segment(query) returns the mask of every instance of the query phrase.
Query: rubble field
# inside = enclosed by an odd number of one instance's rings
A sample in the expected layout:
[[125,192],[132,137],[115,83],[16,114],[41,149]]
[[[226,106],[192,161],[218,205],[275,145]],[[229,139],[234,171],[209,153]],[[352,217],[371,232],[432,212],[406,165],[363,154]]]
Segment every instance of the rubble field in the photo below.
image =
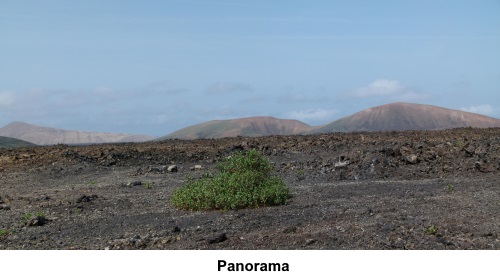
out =
[[[73,146],[61,145],[0,150],[0,249],[301,249],[500,249],[500,128],[482,129],[464,128],[440,131],[366,132],[292,136],[244,137],[194,140],[171,140],[156,142]],[[170,202],[172,191],[180,187],[190,178],[197,178],[208,172],[217,172],[216,164],[236,151],[256,149],[270,159],[278,175],[283,178],[290,189],[291,197],[286,205],[229,211],[191,211],[175,209]]]

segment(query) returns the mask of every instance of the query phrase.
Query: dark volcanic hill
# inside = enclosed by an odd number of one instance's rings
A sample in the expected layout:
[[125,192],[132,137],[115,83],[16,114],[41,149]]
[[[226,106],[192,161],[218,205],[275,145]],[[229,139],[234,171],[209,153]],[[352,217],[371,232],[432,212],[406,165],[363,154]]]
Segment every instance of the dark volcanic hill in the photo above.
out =
[[500,119],[489,117],[482,115],[457,110],[453,110],[430,105],[424,105],[408,103],[393,103],[367,109],[352,115],[348,116],[325,125],[311,130],[311,133],[349,132],[362,131],[390,131],[413,130],[436,130],[463,127],[476,127],[480,128],[495,127],[500,127]]
[[0,136],[0,148],[12,148],[29,147],[36,146],[35,144],[21,140],[14,138]]
[[19,139],[39,145],[70,144],[112,143],[119,142],[140,142],[154,139],[154,137],[141,135],[96,132],[89,132],[65,130],[38,126],[22,122],[14,122],[0,128],[0,136],[10,137]]
[[247,117],[249,118],[244,118],[228,120],[215,120],[192,126],[174,132],[158,139],[159,140],[176,138],[181,139],[217,138],[243,136],[257,136],[280,135],[291,135],[304,133],[310,130],[310,126],[302,122],[295,120],[280,119],[272,117]]

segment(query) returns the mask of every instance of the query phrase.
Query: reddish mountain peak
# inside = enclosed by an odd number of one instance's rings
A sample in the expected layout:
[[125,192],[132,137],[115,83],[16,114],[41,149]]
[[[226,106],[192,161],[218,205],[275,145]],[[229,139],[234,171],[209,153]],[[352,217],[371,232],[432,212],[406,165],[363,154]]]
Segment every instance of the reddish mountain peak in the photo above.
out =
[[462,111],[443,108],[438,106],[399,102],[373,107],[330,123],[311,132],[323,133],[334,132],[367,131],[410,130],[426,130],[447,129],[461,127],[500,127],[500,120],[482,115]]
[[209,138],[216,138],[242,136],[256,136],[279,135],[288,135],[304,133],[310,130],[310,126],[302,122],[296,120],[280,119],[274,117],[262,116],[224,120],[219,120],[211,121],[192,126],[179,130],[159,139],[159,140],[173,138],[186,139]]

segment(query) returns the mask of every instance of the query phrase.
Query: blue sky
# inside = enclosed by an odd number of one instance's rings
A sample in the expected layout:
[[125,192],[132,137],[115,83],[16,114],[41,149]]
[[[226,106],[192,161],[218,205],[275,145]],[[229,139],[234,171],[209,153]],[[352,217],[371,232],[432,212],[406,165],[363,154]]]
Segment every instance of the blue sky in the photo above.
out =
[[420,103],[470,111],[500,118],[500,1],[406,1],[222,0],[105,1],[101,0],[47,1],[0,0],[0,126],[19,121],[67,129],[136,133],[161,136],[187,126],[214,119],[224,119],[263,115],[300,120],[312,125],[324,124],[366,108],[398,101]]

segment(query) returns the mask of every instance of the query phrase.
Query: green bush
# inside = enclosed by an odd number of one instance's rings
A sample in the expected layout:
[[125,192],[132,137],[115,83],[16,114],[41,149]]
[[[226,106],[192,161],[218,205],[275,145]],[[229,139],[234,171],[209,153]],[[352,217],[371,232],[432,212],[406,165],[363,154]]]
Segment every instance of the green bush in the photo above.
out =
[[174,205],[182,209],[195,210],[204,210],[215,209],[226,210],[265,206],[280,205],[285,204],[290,195],[288,189],[282,179],[273,174],[273,169],[268,159],[255,150],[250,150],[246,153],[238,152],[217,165],[219,172],[218,174],[205,173],[199,180],[188,179],[188,182],[182,187],[174,192],[171,200]]
[[426,229],[424,229],[424,233],[430,235],[435,235],[437,231],[436,227],[435,226],[431,226]]

